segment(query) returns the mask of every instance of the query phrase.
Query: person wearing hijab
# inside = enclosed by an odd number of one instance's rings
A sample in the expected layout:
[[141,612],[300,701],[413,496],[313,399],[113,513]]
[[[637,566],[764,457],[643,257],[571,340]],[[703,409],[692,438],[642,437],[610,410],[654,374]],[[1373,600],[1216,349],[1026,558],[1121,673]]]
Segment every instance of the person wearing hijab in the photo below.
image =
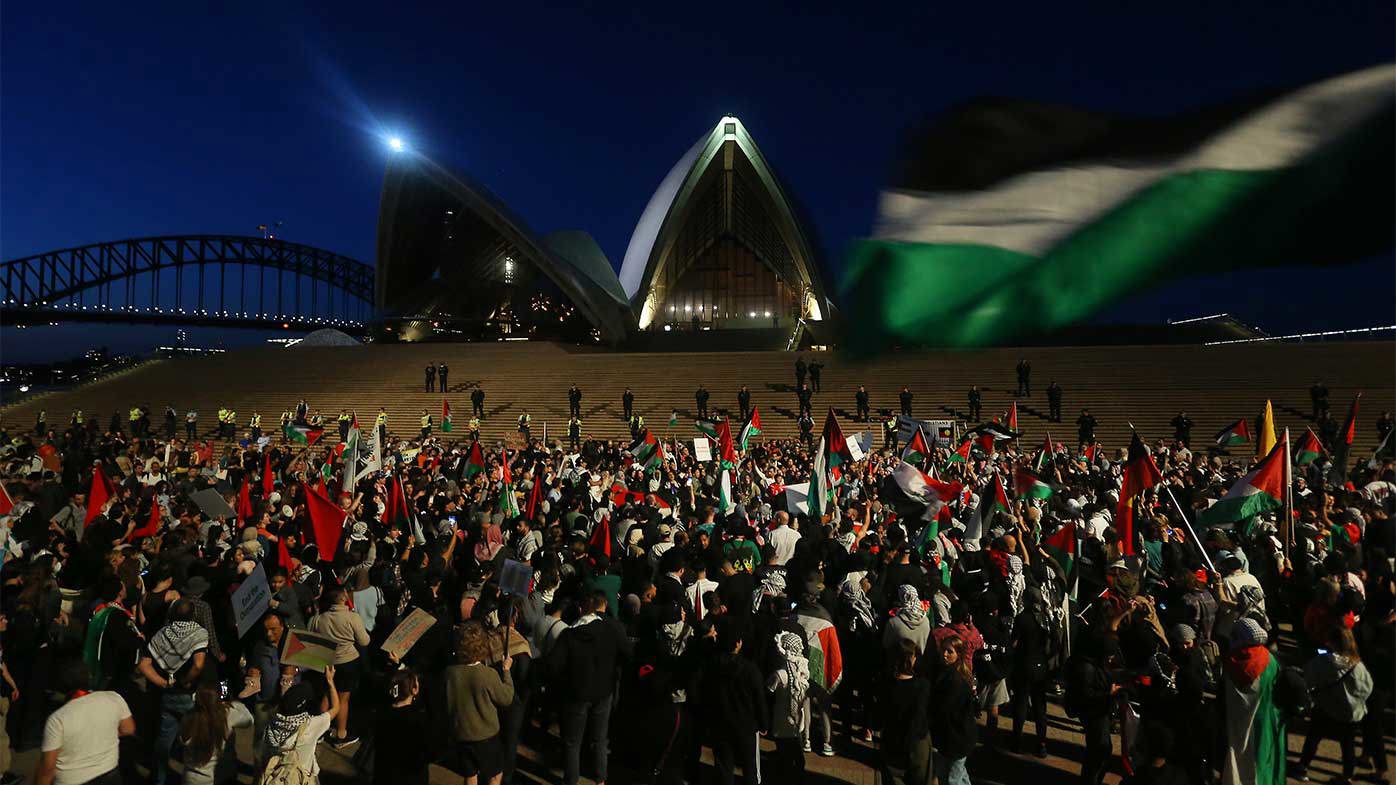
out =
[[771,782],[795,785],[804,781],[804,758],[801,740],[808,734],[810,673],[803,640],[794,632],[782,632],[774,636],[779,665],[767,680],[767,688],[772,694],[771,726],[768,735],[776,743],[776,752],[769,771]]
[[1230,631],[1230,651],[1223,660],[1225,713],[1227,729],[1227,746],[1221,765],[1224,785],[1283,785],[1286,780],[1286,730],[1284,718],[1274,699],[1274,689],[1280,669],[1279,661],[1266,646],[1267,636],[1259,624],[1247,616],[1234,621]]
[[910,640],[916,647],[918,656],[924,653],[932,628],[924,606],[915,587],[905,583],[898,589],[898,607],[893,615],[888,621],[883,634],[883,651],[889,658],[896,656],[902,640]]

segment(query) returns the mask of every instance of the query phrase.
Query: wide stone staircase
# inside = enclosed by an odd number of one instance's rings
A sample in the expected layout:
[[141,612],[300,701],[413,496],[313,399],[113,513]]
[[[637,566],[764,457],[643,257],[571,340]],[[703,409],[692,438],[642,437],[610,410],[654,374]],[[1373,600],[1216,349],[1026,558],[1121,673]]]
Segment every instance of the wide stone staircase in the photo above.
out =
[[[279,415],[303,397],[324,416],[330,432],[341,407],[355,410],[366,428],[381,405],[388,411],[390,431],[399,436],[415,435],[422,409],[434,414],[439,432],[442,397],[451,401],[457,436],[464,437],[471,409],[469,393],[478,386],[486,392],[483,436],[488,440],[516,438],[516,418],[525,408],[532,414],[534,435],[564,436],[568,416],[567,389],[575,382],[582,391],[583,431],[587,438],[629,439],[620,398],[627,385],[634,391],[637,409],[657,434],[692,437],[696,387],[703,382],[711,393],[710,410],[738,417],[736,390],[745,382],[759,410],[766,438],[796,436],[795,358],[823,362],[822,391],[814,395],[815,420],[833,407],[849,432],[878,427],[850,422],[857,385],[867,386],[873,409],[896,409],[903,384],[915,394],[914,415],[926,419],[966,418],[966,392],[973,383],[981,387],[985,419],[1004,412],[1017,399],[1020,428],[1031,441],[1046,434],[1074,446],[1078,410],[1088,406],[1099,422],[1097,436],[1107,448],[1125,445],[1131,421],[1146,439],[1170,437],[1172,417],[1185,410],[1194,421],[1194,446],[1205,444],[1216,430],[1240,417],[1253,418],[1271,398],[1278,426],[1294,429],[1296,438],[1310,422],[1310,385],[1321,380],[1329,387],[1332,414],[1341,424],[1354,393],[1363,391],[1355,455],[1367,455],[1376,445],[1375,418],[1396,406],[1396,345],[1390,342],[1292,343],[1202,346],[1067,347],[899,353],[862,359],[834,352],[709,352],[621,353],[529,342],[297,348],[262,347],[209,356],[150,362],[127,374],[0,410],[0,420],[11,432],[30,428],[40,407],[46,410],[50,424],[64,424],[77,406],[105,427],[115,411],[124,415],[132,405],[149,405],[157,431],[167,403],[183,414],[189,407],[198,410],[201,435],[212,428],[220,405],[237,409],[240,434],[252,412],[261,412],[265,431],[274,432]],[[423,367],[445,361],[450,369],[448,393],[425,393]],[[1063,423],[1048,423],[1045,387],[1054,378],[1064,389]],[[1032,364],[1032,396],[1015,398],[1015,365],[1021,356]],[[670,411],[678,409],[680,424],[669,429]]]

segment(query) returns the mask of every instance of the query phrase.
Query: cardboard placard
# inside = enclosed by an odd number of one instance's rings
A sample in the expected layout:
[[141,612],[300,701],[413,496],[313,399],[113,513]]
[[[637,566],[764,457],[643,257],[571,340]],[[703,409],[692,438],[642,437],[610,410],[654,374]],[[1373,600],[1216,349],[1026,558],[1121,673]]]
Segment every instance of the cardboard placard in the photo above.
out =
[[251,627],[257,623],[270,607],[271,593],[267,577],[262,564],[258,563],[254,570],[232,595],[232,606],[239,639],[243,637]]
[[420,608],[414,608],[412,612],[398,625],[384,642],[381,648],[386,653],[392,655],[400,661],[415,644],[436,622],[436,618],[432,616]]
[[712,460],[710,440],[705,437],[696,437],[693,439],[695,460],[699,462],[707,462]]
[[196,492],[190,497],[203,513],[213,519],[231,519],[236,517],[236,512],[216,490],[211,488],[207,488]]

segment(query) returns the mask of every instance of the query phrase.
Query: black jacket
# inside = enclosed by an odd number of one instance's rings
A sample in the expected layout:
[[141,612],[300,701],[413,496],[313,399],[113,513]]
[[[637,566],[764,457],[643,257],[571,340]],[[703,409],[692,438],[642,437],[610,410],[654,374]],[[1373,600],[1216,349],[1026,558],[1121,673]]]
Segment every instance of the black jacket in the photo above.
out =
[[948,668],[941,668],[931,692],[932,700],[931,713],[931,731],[936,750],[951,760],[966,757],[974,749],[977,737],[976,704],[974,693],[969,684],[956,673]]
[[611,695],[615,686],[617,669],[621,662],[630,658],[633,646],[620,622],[610,617],[602,617],[597,620],[567,629],[559,637],[547,660],[547,670],[560,689],[563,700],[583,702],[598,701]]
[[752,662],[740,655],[725,654],[720,656],[704,670],[699,682],[699,704],[709,728],[721,729],[733,737],[749,737],[770,727],[769,704],[760,672]]

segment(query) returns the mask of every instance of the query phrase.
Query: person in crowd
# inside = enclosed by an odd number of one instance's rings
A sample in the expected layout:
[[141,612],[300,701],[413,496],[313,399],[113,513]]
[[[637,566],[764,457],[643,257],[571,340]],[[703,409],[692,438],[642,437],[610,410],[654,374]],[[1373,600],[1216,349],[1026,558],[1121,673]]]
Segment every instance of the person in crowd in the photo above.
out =
[[744,421],[749,420],[751,415],[751,393],[747,385],[743,384],[740,388],[737,394],[737,400],[741,418]]
[[797,397],[798,407],[800,415],[810,415],[812,412],[812,392],[808,385],[802,383],[797,390]]
[[124,698],[112,691],[89,691],[90,684],[86,665],[79,659],[71,658],[59,663],[54,684],[57,692],[65,697],[62,706],[49,715],[44,724],[41,752],[34,779],[36,785],[120,785],[118,753],[120,738],[135,734],[135,723]]
[[635,396],[631,389],[627,385],[622,394],[623,419],[630,421],[634,411],[634,402]]
[[823,364],[817,360],[808,363],[808,371],[811,388],[815,392],[821,392],[821,379]]
[[1076,422],[1078,429],[1078,444],[1082,447],[1095,441],[1095,431],[1097,424],[1096,418],[1090,412],[1088,408],[1083,408]]
[[869,395],[864,385],[860,385],[855,393],[855,404],[856,418],[863,422],[868,422],[870,415]]
[[880,767],[884,782],[911,785],[930,785],[932,770],[932,746],[929,711],[933,702],[930,681],[918,673],[917,663],[925,652],[911,640],[901,639],[889,658],[889,678],[879,703],[882,720],[880,732]]
[[1061,422],[1062,416],[1062,410],[1063,392],[1062,388],[1055,380],[1051,380],[1046,390],[1049,407],[1049,419],[1053,422]]
[[967,395],[968,413],[968,419],[972,422],[979,422],[981,419],[982,407],[982,393],[977,385],[972,385]]
[[796,388],[804,387],[808,370],[808,366],[802,355],[797,358],[794,368],[796,379]]
[[354,744],[359,738],[349,732],[350,700],[361,682],[363,663],[358,648],[369,646],[370,638],[361,616],[349,608],[347,592],[343,587],[335,587],[326,591],[322,598],[323,611],[310,619],[309,629],[326,637],[334,643],[333,662],[337,671],[337,711],[334,731],[329,738],[331,745],[340,748]]
[[569,416],[574,417],[580,417],[581,409],[582,393],[575,383],[570,386],[568,393],[569,411]]
[[472,390],[470,398],[472,405],[472,416],[484,419],[486,415],[484,405],[486,394],[481,386],[475,386]]
[[162,785],[168,777],[170,756],[181,720],[194,706],[194,693],[201,678],[213,659],[210,652],[209,633],[197,620],[192,598],[186,597],[175,602],[170,609],[167,623],[149,641],[138,667],[143,676],[159,690],[159,718],[150,765],[153,783]]
[[490,645],[485,627],[479,621],[469,621],[458,626],[454,632],[457,661],[446,669],[446,686],[448,711],[453,723],[453,738],[457,746],[459,769],[468,785],[475,785],[482,780],[490,785],[499,785],[502,777],[504,751],[500,737],[501,731],[500,711],[513,701],[515,689],[511,674],[512,660],[506,653],[499,672],[487,664],[490,653]]
[[571,626],[561,632],[545,665],[550,670],[561,704],[565,758],[564,785],[575,785],[580,775],[582,741],[588,727],[595,757],[593,763],[594,778],[598,783],[606,781],[609,747],[609,723],[617,669],[632,653],[633,647],[624,627],[613,617],[607,614],[608,600],[606,592],[594,589],[585,595],[581,615]]
[[220,785],[236,781],[236,754],[232,746],[232,734],[238,728],[247,728],[253,726],[253,717],[241,700],[260,690],[260,683],[249,680],[238,699],[228,700],[226,682],[215,682],[205,677],[196,691],[194,706],[181,720],[178,739],[182,749],[183,781],[184,785]]
[[435,392],[435,382],[437,371],[436,365],[428,363],[424,370],[425,388],[425,392]]
[[[744,645],[742,631],[735,619],[725,618],[717,623],[717,656],[704,667],[698,688],[701,711],[708,726],[719,783],[734,783],[736,767],[742,768],[742,781],[748,785],[757,785],[761,781],[758,754],[759,735],[770,728],[770,706],[760,672],[750,659],[739,656]],[[782,660],[787,658],[783,641],[781,646]],[[791,767],[788,762],[783,771],[788,772]]]
[[905,385],[899,395],[899,399],[902,415],[908,417],[912,416],[913,393]]
[[320,740],[329,730],[339,710],[339,693],[335,684],[336,668],[327,664],[322,674],[323,689],[319,689],[308,680],[299,682],[285,691],[280,700],[276,711],[260,739],[258,769],[272,776],[279,767],[295,767],[311,782],[315,782],[320,770],[316,749]]
[[1283,714],[1275,699],[1277,678],[1281,669],[1277,658],[1267,646],[1267,634],[1255,620],[1245,617],[1237,621],[1231,629],[1229,651],[1223,662],[1227,749],[1221,762],[1223,785],[1241,785],[1246,782],[1261,785],[1282,785],[1286,780],[1286,727]]
[[933,766],[937,781],[946,785],[967,785],[971,782],[966,765],[969,754],[974,750],[977,731],[975,689],[972,660],[966,642],[957,635],[950,635],[941,639],[937,647],[936,674],[931,687],[931,734],[934,745]]
[[441,362],[437,369],[437,373],[440,391],[444,393],[450,391],[448,383],[449,368],[445,362]]
[[1356,769],[1356,734],[1368,711],[1368,701],[1373,691],[1373,678],[1362,661],[1352,631],[1339,627],[1330,635],[1329,646],[1304,667],[1304,680],[1314,703],[1299,763],[1288,772],[1290,777],[1304,781],[1308,779],[1308,769],[1317,753],[1319,743],[1324,737],[1337,741],[1341,750],[1342,780],[1351,781]]
[[776,637],[776,647],[781,658],[778,666],[767,679],[767,688],[772,694],[772,706],[769,735],[775,742],[776,750],[773,762],[768,771],[772,782],[792,785],[803,782],[805,770],[802,740],[808,733],[808,698],[810,682],[809,664],[800,635],[792,632],[781,632]]
[[427,785],[429,779],[430,747],[422,741],[431,737],[429,719],[420,698],[421,681],[411,669],[402,669],[392,673],[388,680],[387,691],[389,706],[378,711],[374,718],[374,785]]
[[1021,358],[1015,367],[1017,379],[1017,389],[1016,394],[1019,396],[1031,397],[1031,365],[1025,358]]
[[706,419],[709,417],[708,402],[710,398],[710,394],[704,385],[700,384],[695,392],[695,401],[697,416],[702,419]]

